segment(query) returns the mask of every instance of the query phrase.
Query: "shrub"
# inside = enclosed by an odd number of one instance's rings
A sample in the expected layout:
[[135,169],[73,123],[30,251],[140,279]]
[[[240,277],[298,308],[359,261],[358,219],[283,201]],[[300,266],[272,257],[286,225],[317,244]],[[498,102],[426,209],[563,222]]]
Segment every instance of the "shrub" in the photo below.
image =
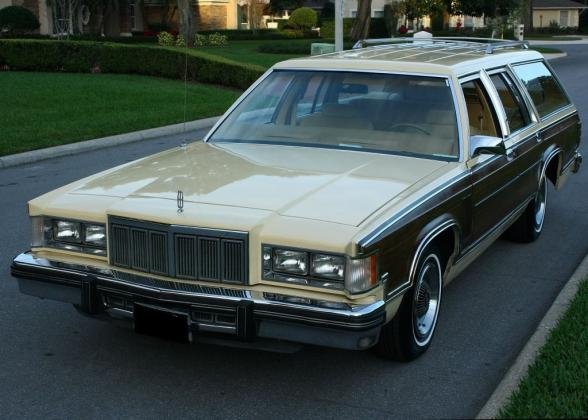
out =
[[157,36],[158,44],[162,46],[173,46],[175,42],[174,40],[174,36],[168,32],[164,31],[161,31]]
[[0,63],[12,70],[87,73],[92,72],[147,75],[182,80],[184,76],[185,60],[187,60],[188,80],[243,89],[248,87],[266,70],[258,66],[239,63],[227,59],[219,58],[193,51],[188,54],[171,48],[77,41],[11,40],[0,40]]
[[317,22],[317,13],[312,9],[308,7],[302,7],[293,11],[289,19],[288,23],[302,29],[309,29],[315,26]]
[[178,35],[176,38],[175,42],[175,46],[180,47],[185,47],[186,45],[186,43],[184,38],[182,35]]
[[195,41],[194,43],[195,47],[202,47],[206,46],[208,41],[208,37],[205,35],[200,34],[196,34],[195,37]]
[[211,46],[226,46],[228,43],[228,39],[227,35],[224,35],[217,32],[218,33],[213,33],[209,35],[208,36],[208,45]]
[[[371,18],[369,37],[372,38],[381,38],[388,37],[389,35],[384,18]],[[328,20],[324,19],[321,24],[321,37],[326,38],[334,38],[334,20]],[[348,38],[356,18],[343,18],[343,34],[344,38]]]
[[30,32],[38,29],[40,25],[37,18],[29,9],[19,6],[10,6],[0,9],[0,32],[4,31],[15,34]]

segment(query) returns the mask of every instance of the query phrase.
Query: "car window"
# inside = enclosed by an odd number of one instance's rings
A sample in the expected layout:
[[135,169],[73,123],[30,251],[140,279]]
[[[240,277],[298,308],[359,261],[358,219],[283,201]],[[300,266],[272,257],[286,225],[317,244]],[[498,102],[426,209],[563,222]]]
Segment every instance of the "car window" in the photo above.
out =
[[511,133],[527,126],[530,122],[528,111],[524,104],[519,92],[515,88],[512,81],[508,75],[504,73],[500,73],[490,76],[490,77],[497,91],[504,108]]
[[468,114],[470,130],[470,135],[482,135],[500,137],[501,133],[493,108],[491,107],[488,95],[480,79],[474,79],[461,84],[466,103]]
[[[275,70],[254,89],[233,111],[211,136],[209,141],[268,142],[290,143],[305,146],[328,147],[430,156],[448,160],[456,160],[459,152],[457,121],[452,91],[446,78],[429,76],[336,71]],[[278,90],[279,98],[273,98]],[[277,85],[275,79],[281,80]]]
[[514,66],[514,71],[523,83],[531,98],[540,116],[543,117],[569,104],[570,103],[562,88],[544,63],[540,62],[518,65]]
[[326,90],[324,80],[321,76],[315,76],[309,78],[304,89],[303,90],[302,97],[297,100],[295,117],[300,117],[320,111],[322,108],[322,101]]

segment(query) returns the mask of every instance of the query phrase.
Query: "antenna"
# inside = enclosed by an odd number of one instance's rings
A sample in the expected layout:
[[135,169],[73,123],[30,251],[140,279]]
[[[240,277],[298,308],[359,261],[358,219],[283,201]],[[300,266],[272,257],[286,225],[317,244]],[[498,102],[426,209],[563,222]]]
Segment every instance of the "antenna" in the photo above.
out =
[[189,40],[184,39],[184,53],[185,58],[184,75],[184,108],[182,136],[183,137],[181,147],[184,148],[187,146],[186,130],[187,114],[187,104],[188,88],[187,84],[188,62],[188,44]]

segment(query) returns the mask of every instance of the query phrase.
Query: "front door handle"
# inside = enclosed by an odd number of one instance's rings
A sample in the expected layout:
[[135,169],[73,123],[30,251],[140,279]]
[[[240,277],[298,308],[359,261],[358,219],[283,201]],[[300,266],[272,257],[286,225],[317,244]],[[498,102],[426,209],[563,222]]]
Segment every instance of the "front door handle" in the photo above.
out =
[[543,141],[542,140],[542,134],[540,132],[536,132],[535,137],[536,137],[536,141],[539,142]]
[[508,149],[506,153],[506,156],[509,161],[513,160],[517,155],[516,150],[512,149]]

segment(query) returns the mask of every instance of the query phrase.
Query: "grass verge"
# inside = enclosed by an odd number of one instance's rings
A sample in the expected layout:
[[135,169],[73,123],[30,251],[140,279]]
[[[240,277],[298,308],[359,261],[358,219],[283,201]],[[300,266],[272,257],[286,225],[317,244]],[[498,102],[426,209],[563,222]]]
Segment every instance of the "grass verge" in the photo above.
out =
[[[310,43],[314,41],[302,39],[294,39],[292,40],[257,40],[229,41],[229,44],[223,47],[201,47],[194,49],[189,49],[188,53],[195,55],[200,55],[204,54],[215,57],[219,57],[242,63],[250,64],[260,66],[267,69],[276,63],[282,61],[292,58],[300,57],[302,54],[283,54],[263,53],[258,51],[259,46],[266,43],[290,45],[309,45],[307,55],[310,55]],[[184,48],[170,47],[169,48],[182,53],[185,52]],[[313,42],[321,42],[319,39]]]
[[[17,72],[0,72],[0,101],[2,108],[0,115],[0,156],[74,142],[182,122],[184,117],[184,82],[141,76],[97,74],[39,73]],[[241,93],[237,90],[208,85],[188,83],[187,120],[193,120],[222,114]]]
[[584,280],[580,286],[576,296],[555,329],[551,332],[547,341],[534,363],[530,366],[528,374],[511,398],[509,402],[499,413],[499,418],[588,418],[588,281]]
[[539,46],[531,46],[529,49],[537,51],[543,54],[558,54],[564,52],[561,50],[556,48]]

